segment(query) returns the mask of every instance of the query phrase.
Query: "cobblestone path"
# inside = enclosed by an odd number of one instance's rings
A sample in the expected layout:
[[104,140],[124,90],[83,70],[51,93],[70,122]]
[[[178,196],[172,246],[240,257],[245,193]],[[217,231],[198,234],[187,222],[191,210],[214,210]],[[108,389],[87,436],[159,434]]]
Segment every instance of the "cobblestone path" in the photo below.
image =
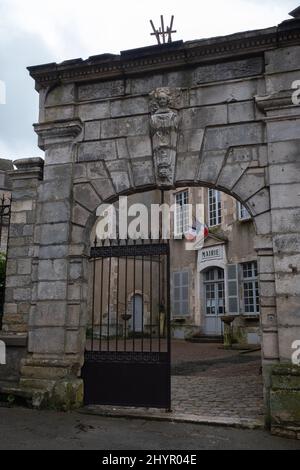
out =
[[259,351],[243,354],[238,351],[232,351],[224,350],[220,344],[196,344],[180,341],[173,341],[172,356],[172,409],[177,412],[212,417],[219,417],[248,418],[261,420],[263,416],[263,398],[262,377],[260,371],[261,364]]

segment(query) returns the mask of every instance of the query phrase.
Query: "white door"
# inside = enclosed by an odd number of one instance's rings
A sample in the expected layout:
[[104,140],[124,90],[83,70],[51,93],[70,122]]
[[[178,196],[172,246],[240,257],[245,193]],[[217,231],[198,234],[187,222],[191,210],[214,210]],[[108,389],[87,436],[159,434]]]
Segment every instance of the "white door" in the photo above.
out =
[[204,272],[204,286],[205,308],[205,334],[210,335],[221,335],[223,331],[223,327],[222,322],[220,316],[225,313],[224,284],[224,270],[220,268],[211,268]]

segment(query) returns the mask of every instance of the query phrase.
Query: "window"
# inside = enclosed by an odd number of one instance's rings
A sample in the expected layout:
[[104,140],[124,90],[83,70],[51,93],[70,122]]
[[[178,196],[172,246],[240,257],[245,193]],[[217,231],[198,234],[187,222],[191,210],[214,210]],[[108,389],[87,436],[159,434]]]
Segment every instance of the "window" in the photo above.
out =
[[237,202],[238,218],[240,220],[246,220],[251,218],[251,216],[249,212],[248,211],[245,206],[243,206],[239,201]]
[[209,189],[208,194],[209,217],[209,226],[212,226],[221,224],[222,220],[221,211],[221,193],[218,191],[213,189]]
[[174,272],[173,275],[173,316],[179,316],[188,315],[189,311],[189,275],[188,271],[183,271],[181,272]]
[[253,262],[249,262],[241,264],[242,272],[243,295],[244,305],[244,309],[246,314],[255,314],[259,313],[259,291],[257,273],[257,262],[255,261]]
[[224,314],[225,310],[224,295],[224,270],[220,268],[211,268],[204,273],[205,304],[206,306],[206,315],[219,315]]
[[175,228],[174,233],[175,237],[181,238],[184,233],[188,230],[189,224],[189,194],[188,190],[177,193],[175,196],[176,207],[175,214]]

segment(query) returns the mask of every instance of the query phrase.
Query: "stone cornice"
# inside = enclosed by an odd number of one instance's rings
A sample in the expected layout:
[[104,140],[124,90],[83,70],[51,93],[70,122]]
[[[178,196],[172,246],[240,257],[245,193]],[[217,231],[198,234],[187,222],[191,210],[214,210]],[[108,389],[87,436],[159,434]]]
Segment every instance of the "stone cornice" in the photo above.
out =
[[40,123],[34,124],[34,131],[38,134],[39,138],[39,145],[41,149],[44,149],[47,144],[52,144],[62,142],[66,142],[74,140],[78,136],[82,129],[82,123],[80,119],[75,119],[73,120],[65,120],[53,121],[45,123]]
[[9,176],[13,179],[24,179],[33,178],[42,179],[43,175],[44,161],[42,158],[36,157],[38,158],[25,158],[16,160],[12,163],[18,169],[9,171]]
[[90,57],[86,60],[78,59],[66,61],[60,64],[53,63],[29,67],[30,75],[35,79],[37,88],[50,86],[59,83],[79,82],[83,81],[115,79],[133,75],[167,69],[174,69],[189,65],[194,65],[227,60],[234,60],[238,57],[245,57],[260,54],[267,50],[286,44],[300,44],[300,19],[292,19],[282,23],[277,27],[235,34],[216,38],[185,42],[179,41],[169,44],[153,46],[121,52],[121,55],[105,54]]
[[[260,110],[266,114],[271,111],[273,111],[288,107],[294,108],[293,107],[297,106],[292,103],[292,93],[296,90],[292,89],[290,90],[285,90],[269,95],[262,97],[256,97],[255,99],[257,106]],[[291,113],[291,119],[293,116]]]

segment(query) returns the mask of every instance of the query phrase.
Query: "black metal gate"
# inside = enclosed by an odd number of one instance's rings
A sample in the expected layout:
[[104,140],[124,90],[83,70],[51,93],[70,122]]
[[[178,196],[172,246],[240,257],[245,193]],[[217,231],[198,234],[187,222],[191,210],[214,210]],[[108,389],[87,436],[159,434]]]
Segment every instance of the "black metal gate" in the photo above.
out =
[[106,404],[122,406],[156,407],[170,409],[171,398],[170,381],[170,290],[169,281],[170,275],[169,242],[162,240],[116,240],[103,242],[91,248],[92,278],[93,277],[91,315],[88,331],[83,371],[85,404]]

